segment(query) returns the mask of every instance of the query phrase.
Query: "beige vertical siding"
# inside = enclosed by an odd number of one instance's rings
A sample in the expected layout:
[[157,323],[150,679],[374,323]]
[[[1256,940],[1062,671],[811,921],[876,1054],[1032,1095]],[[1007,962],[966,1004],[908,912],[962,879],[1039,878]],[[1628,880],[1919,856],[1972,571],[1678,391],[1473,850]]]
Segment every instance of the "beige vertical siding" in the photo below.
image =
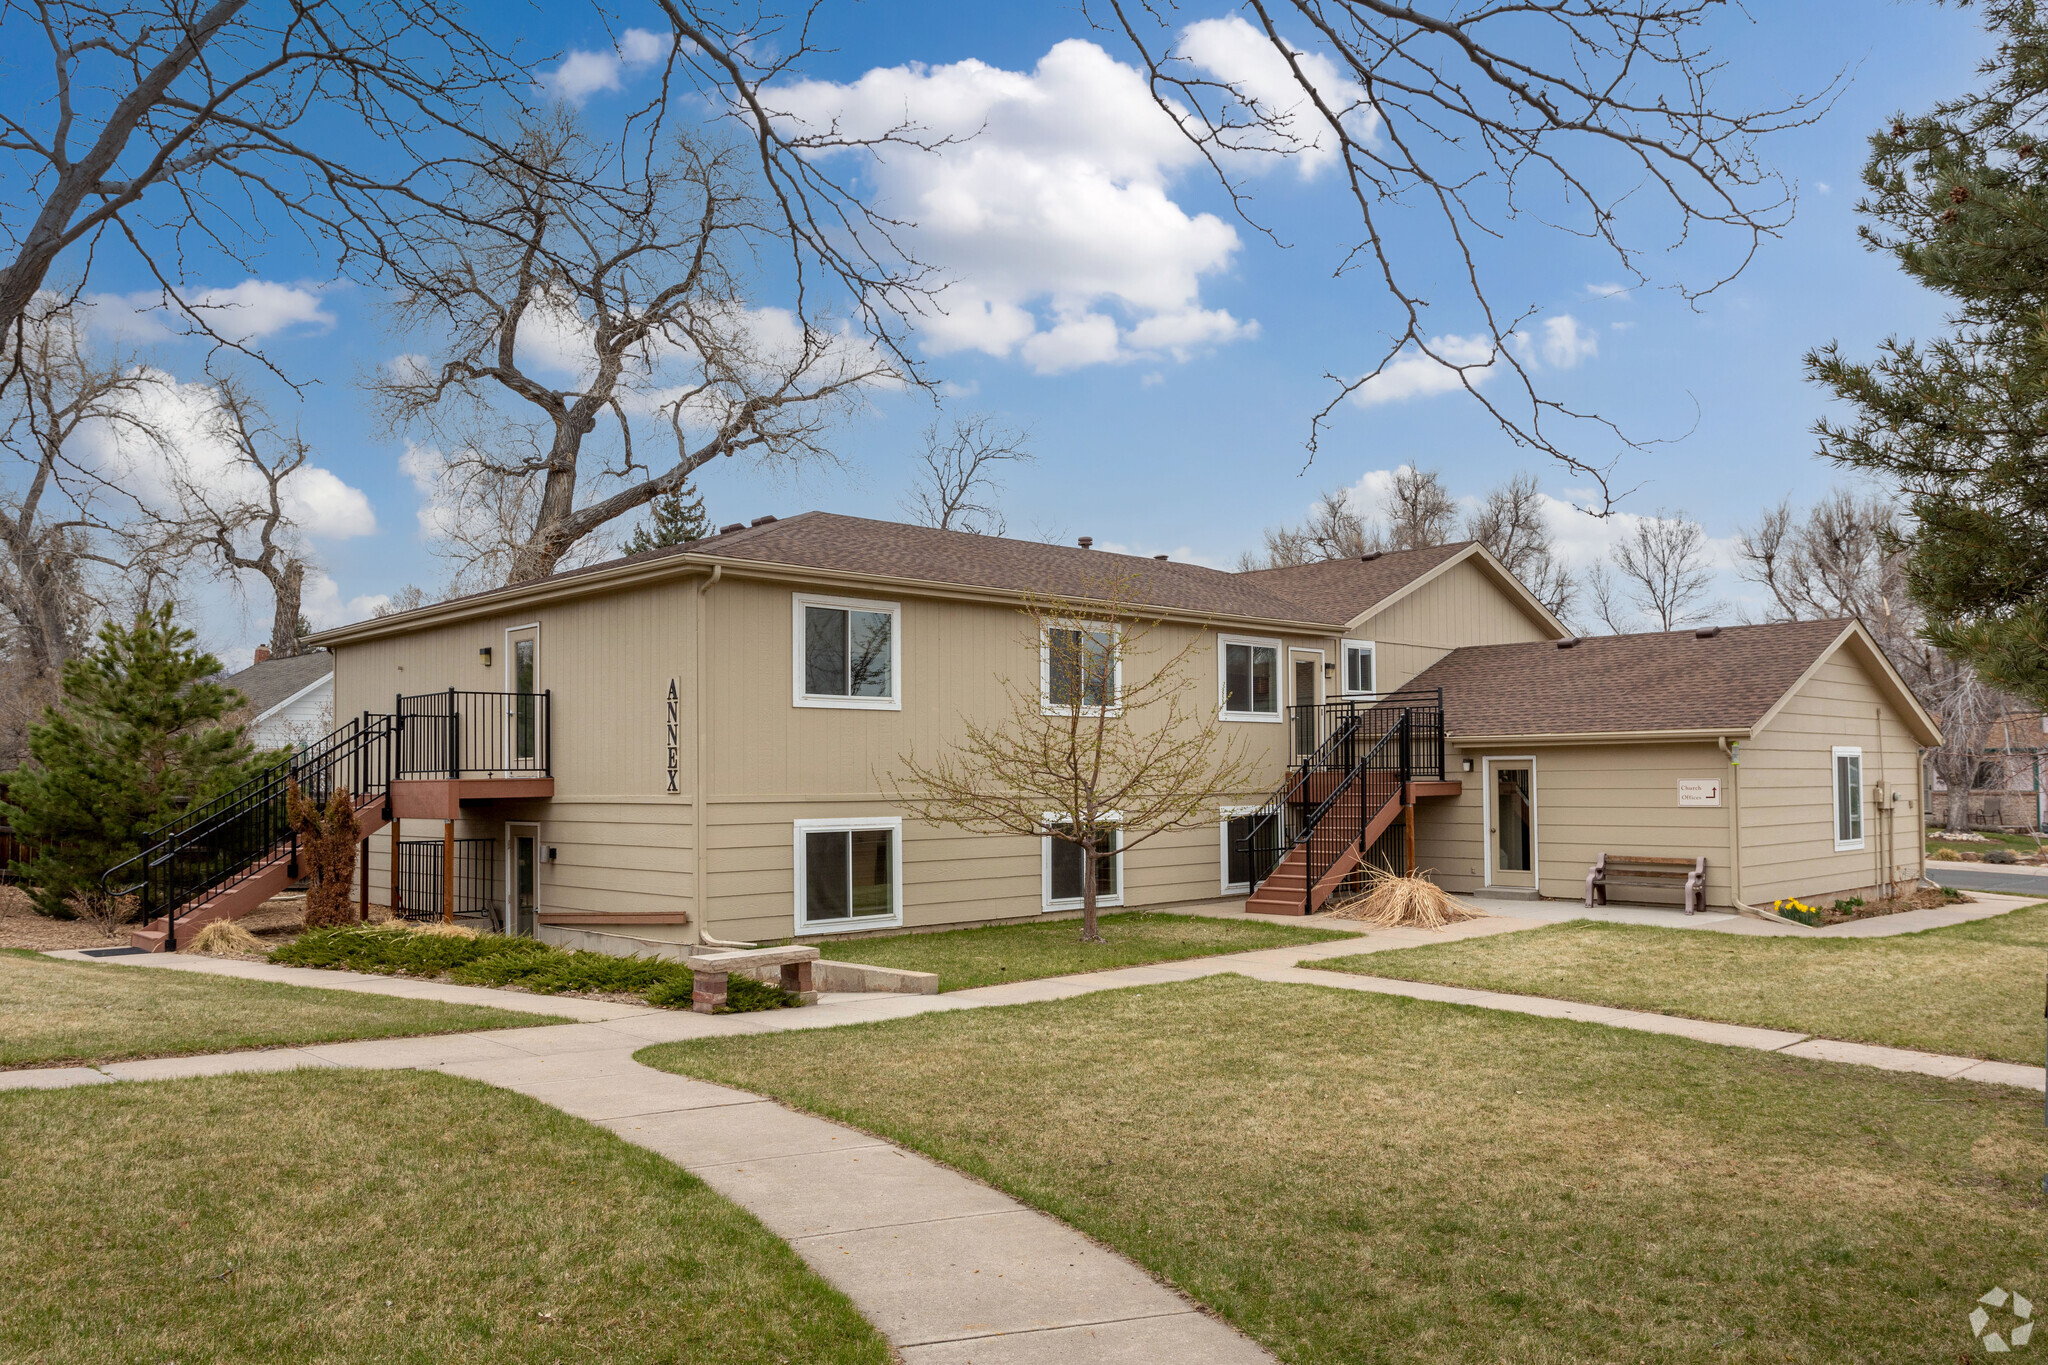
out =
[[1552,633],[1531,617],[1469,559],[1459,563],[1388,608],[1371,616],[1348,636],[1377,643],[1376,664],[1381,691],[1395,691],[1453,649],[1467,646],[1527,642],[1552,638]]
[[[1659,857],[1708,858],[1708,904],[1726,906],[1731,900],[1727,763],[1711,743],[1574,745],[1454,751],[1448,774],[1465,784],[1458,798],[1425,800],[1418,807],[1417,865],[1435,869],[1445,887],[1455,891],[1477,891],[1485,885],[1485,758],[1532,758],[1534,770],[1538,889],[1545,898],[1582,899],[1586,875],[1600,851]],[[1723,808],[1680,807],[1676,801],[1679,780],[1717,779],[1724,781]],[[1677,904],[1679,897],[1644,888],[1615,889],[1614,900]],[[1474,772],[1462,773],[1457,760],[1470,757]]]
[[[1886,878],[1887,855],[1897,877],[1914,881],[1924,872],[1919,751],[1916,742],[1857,657],[1844,648],[1824,662],[1759,734],[1742,746],[1741,791],[1744,832],[1744,900],[1762,905],[1778,898],[1825,899],[1867,891]],[[1862,850],[1837,852],[1834,846],[1832,748],[1856,745],[1864,750],[1865,838]],[[1871,790],[1879,781],[1901,795],[1896,807],[1882,811]]]

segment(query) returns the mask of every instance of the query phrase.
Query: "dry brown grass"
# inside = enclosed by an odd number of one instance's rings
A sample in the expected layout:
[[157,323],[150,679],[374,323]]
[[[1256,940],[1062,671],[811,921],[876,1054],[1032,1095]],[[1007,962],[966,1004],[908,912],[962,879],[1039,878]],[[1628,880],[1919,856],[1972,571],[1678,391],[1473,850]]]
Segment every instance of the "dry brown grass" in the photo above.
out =
[[1328,912],[1330,917],[1359,921],[1383,928],[1404,927],[1442,928],[1449,924],[1484,917],[1484,913],[1458,901],[1427,878],[1426,871],[1403,877],[1369,864],[1361,870],[1366,884],[1364,891]]
[[[889,1348],[852,1307],[752,1218],[668,1161],[532,1100],[474,1082],[425,1072],[348,1073],[323,1070],[0,1095],[0,1150],[7,1151],[7,1212],[0,1224],[0,1360],[65,1365],[168,1361],[524,1365],[598,1361],[635,1365],[885,1365]],[[178,1152],[236,1155],[186,1160]]]
[[205,924],[182,949],[187,951],[210,956],[233,958],[261,958],[267,956],[270,947],[240,923],[226,919]]
[[409,932],[421,935],[467,938],[472,939],[480,937],[480,932],[472,927],[456,924],[437,922],[406,923],[402,926]]

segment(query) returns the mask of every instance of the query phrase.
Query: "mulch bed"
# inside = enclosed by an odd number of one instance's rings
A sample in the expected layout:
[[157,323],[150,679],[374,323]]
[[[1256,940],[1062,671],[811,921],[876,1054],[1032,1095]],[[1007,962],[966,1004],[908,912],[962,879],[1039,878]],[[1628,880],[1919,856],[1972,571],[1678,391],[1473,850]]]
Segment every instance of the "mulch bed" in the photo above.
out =
[[[35,913],[29,895],[17,886],[0,886],[0,947],[43,951],[128,945],[129,925],[119,925],[109,932],[87,920],[54,920]],[[237,922],[271,946],[290,940],[301,931],[304,906],[303,893],[284,893]]]
[[1966,895],[1957,898],[1938,888],[1920,888],[1909,895],[1882,901],[1869,902],[1853,909],[1839,910],[1832,907],[1822,907],[1823,925],[1839,924],[1909,911],[1969,903],[1971,898]]

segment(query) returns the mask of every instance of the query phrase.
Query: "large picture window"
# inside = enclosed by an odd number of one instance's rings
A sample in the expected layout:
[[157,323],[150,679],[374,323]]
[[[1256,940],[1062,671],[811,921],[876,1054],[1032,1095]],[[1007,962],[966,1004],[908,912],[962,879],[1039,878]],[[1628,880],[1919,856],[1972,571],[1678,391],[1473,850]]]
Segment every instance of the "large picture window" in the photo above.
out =
[[1279,672],[1280,641],[1226,637],[1219,639],[1221,708],[1225,719],[1280,720]]
[[1834,747],[1833,752],[1833,772],[1835,831],[1835,847],[1839,852],[1864,848],[1862,776],[1862,750],[1858,747]]
[[1043,700],[1047,710],[1065,712],[1079,708],[1084,711],[1116,710],[1121,680],[1121,660],[1114,655],[1111,627],[1080,624],[1047,628],[1042,645]]
[[809,820],[796,822],[796,932],[817,933],[901,924],[901,819],[885,818],[855,821]]
[[898,682],[900,667],[900,609],[897,604],[797,595],[794,600],[794,703],[799,706],[900,709]]
[[[1081,846],[1072,840],[1047,836],[1045,842],[1045,909],[1052,910],[1079,908],[1083,898],[1083,859]],[[1114,906],[1123,904],[1121,832],[1113,828],[1098,832],[1095,867],[1097,906]]]

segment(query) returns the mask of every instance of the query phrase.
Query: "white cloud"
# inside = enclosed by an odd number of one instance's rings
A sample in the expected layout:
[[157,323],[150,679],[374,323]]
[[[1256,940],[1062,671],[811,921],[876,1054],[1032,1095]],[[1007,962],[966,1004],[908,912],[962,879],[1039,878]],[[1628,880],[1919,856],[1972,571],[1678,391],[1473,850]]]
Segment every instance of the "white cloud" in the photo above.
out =
[[408,442],[399,460],[400,471],[408,477],[421,499],[417,512],[417,522],[421,536],[431,542],[447,539],[458,526],[459,511],[447,477],[448,462],[439,447]]
[[[1483,336],[1462,337],[1448,334],[1430,339],[1429,346],[1442,361],[1414,349],[1403,353],[1353,392],[1352,401],[1366,407],[1421,397],[1430,397],[1462,389],[1468,382],[1476,387],[1491,377],[1495,351]],[[1460,371],[1452,366],[1476,367]]]
[[1632,287],[1616,282],[1605,282],[1603,283],[1588,283],[1585,287],[1586,293],[1591,297],[1599,299],[1608,299],[1627,298],[1632,291]]
[[1597,334],[1583,327],[1568,313],[1544,319],[1540,349],[1544,362],[1557,369],[1571,369],[1598,353]]
[[1211,213],[1188,214],[1168,194],[1176,175],[1199,164],[1199,153],[1154,102],[1140,73],[1083,39],[1055,45],[1030,72],[1007,71],[973,59],[935,68],[917,65],[872,69],[852,83],[798,82],[780,93],[782,113],[810,130],[836,126],[844,137],[874,137],[910,121],[929,139],[958,139],[934,152],[891,150],[872,165],[885,210],[915,223],[912,248],[951,280],[940,299],[943,312],[924,323],[923,344],[936,356],[972,349],[997,357],[1017,356],[1041,372],[1167,356],[1178,359],[1255,333],[1254,325],[1201,304],[1201,280],[1229,267],[1240,244],[1236,229]]
[[1829,182],[1821,181],[1816,181],[1815,186],[1818,193],[1825,195],[1832,193],[1832,188]]
[[[1254,164],[1278,165],[1288,158],[1304,180],[1337,162],[1342,152],[1339,141],[1305,91],[1288,62],[1266,35],[1238,15],[1192,23],[1181,34],[1175,50],[1210,80],[1231,84],[1250,104],[1239,116],[1254,125],[1233,131],[1226,140],[1233,147],[1267,155],[1253,157]],[[1361,86],[1343,79],[1336,65],[1322,53],[1294,49],[1295,62],[1356,138],[1375,143],[1381,122]]]
[[343,601],[338,584],[326,573],[316,570],[307,575],[302,591],[302,613],[315,629],[324,629],[366,619],[373,615],[378,607],[389,605],[392,599],[389,594],[364,594]]
[[[183,295],[185,302],[204,325],[226,340],[242,342],[264,338],[294,328],[329,330],[338,320],[321,306],[320,294],[307,288],[251,278],[234,286],[208,288]],[[84,299],[90,324],[99,333],[123,340],[149,343],[165,340],[177,335],[169,320],[177,314],[176,306],[166,293],[145,291],[126,295],[92,294]]]
[[1099,542],[1096,548],[1102,552],[1146,558],[1152,558],[1164,552],[1172,562],[1187,564],[1216,569],[1229,569],[1229,564],[1198,553],[1189,546],[1183,545],[1166,552],[1141,545],[1135,546],[1117,542]]
[[[147,503],[167,507],[177,502],[179,478],[210,493],[217,502],[268,500],[263,477],[242,462],[233,444],[225,438],[211,389],[203,384],[186,384],[161,371],[144,370],[153,382],[138,389],[126,401],[136,426],[97,422],[82,432],[86,457],[103,476],[119,481]],[[375,533],[375,515],[365,494],[322,466],[307,464],[286,477],[280,493],[285,512],[305,535],[339,540]],[[137,428],[159,432],[162,444],[141,438]]]
[[643,29],[628,28],[611,51],[570,49],[554,71],[543,75],[542,84],[556,96],[572,104],[581,105],[594,94],[622,90],[624,73],[646,68],[662,60],[671,50],[670,40],[662,35]]
[[[1569,501],[1546,494],[1538,494],[1541,513],[1555,553],[1570,568],[1581,569],[1608,562],[1612,547],[1635,536],[1639,524],[1656,519],[1629,512],[1614,512],[1603,518],[1587,513]],[[1735,537],[1708,537],[1707,545],[1714,566],[1721,570],[1732,570],[1738,563]]]

